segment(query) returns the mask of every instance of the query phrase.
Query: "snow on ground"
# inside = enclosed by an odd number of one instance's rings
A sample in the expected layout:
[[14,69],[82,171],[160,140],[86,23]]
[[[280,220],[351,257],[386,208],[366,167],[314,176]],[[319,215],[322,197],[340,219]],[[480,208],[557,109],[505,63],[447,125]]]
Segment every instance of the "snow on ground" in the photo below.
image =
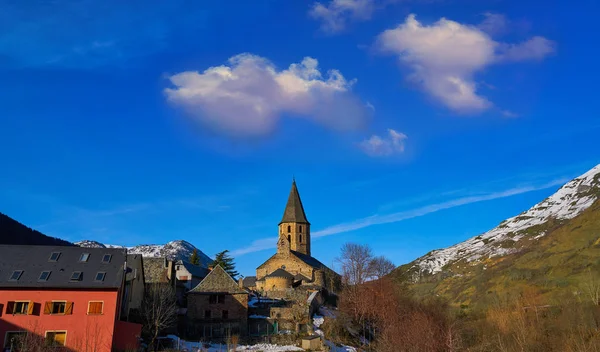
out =
[[[494,244],[509,240],[517,241],[525,236],[523,231],[533,226],[542,224],[553,218],[561,220],[574,218],[594,203],[597,197],[585,193],[593,187],[600,187],[595,178],[600,172],[600,164],[591,170],[567,183],[551,196],[519,215],[508,219],[492,230],[463,242],[447,248],[433,251],[416,262],[415,266],[417,270],[415,280],[423,273],[433,274],[441,271],[444,266],[451,262],[463,259],[470,263],[483,258],[507,255],[516,250],[512,248],[503,248]],[[541,232],[533,238],[539,238],[545,234]]]
[[313,325],[315,334],[322,336],[324,344],[329,347],[331,352],[357,352],[358,350],[353,347],[344,345],[338,346],[331,341],[326,339],[323,331],[319,328],[324,322],[326,316],[331,318],[335,317],[332,311],[325,307],[320,307],[319,312],[322,315],[315,314],[313,317]]
[[262,315],[252,314],[254,315],[249,315],[249,317],[247,318],[254,319],[268,319],[269,317]]
[[[248,306],[252,308],[256,308],[256,306],[259,302],[259,299],[255,297],[252,297],[248,302]],[[260,303],[276,303],[281,301],[277,299],[276,299],[261,298],[260,301]]]
[[[196,351],[221,352],[227,352],[227,344],[212,344],[206,349],[201,342],[193,342],[181,340],[175,335],[168,335],[167,337],[174,339],[177,347],[177,342],[179,339],[179,350],[186,350],[190,352]],[[236,347],[235,351],[254,351],[275,352],[298,351],[304,351],[302,348],[291,345],[280,345],[259,343],[261,344],[249,345],[240,345]]]

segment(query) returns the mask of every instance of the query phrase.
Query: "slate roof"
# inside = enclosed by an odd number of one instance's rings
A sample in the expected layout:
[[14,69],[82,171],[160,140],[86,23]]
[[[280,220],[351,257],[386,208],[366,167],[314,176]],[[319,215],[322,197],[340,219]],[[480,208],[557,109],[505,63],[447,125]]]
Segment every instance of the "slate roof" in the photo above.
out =
[[255,287],[257,279],[256,276],[247,276],[242,279],[242,283],[243,287]]
[[297,274],[294,276],[294,280],[299,281],[303,281],[308,282],[312,280],[310,279],[305,276],[301,274]]
[[291,255],[292,254],[305,263],[314,268],[321,269],[328,268],[325,265],[315,258],[311,256],[295,251],[290,251]]
[[191,275],[199,278],[203,278],[207,276],[210,271],[208,268],[203,267],[181,260],[177,262],[177,265],[183,265],[188,272],[190,272]]
[[[106,248],[86,248],[74,246],[43,246],[21,245],[0,245],[0,288],[7,288],[63,288],[67,289],[100,288],[118,289],[122,286],[126,257],[126,250],[121,248],[110,249]],[[75,271],[82,272],[81,278],[75,282],[70,279]],[[10,280],[13,272],[19,270],[23,271],[18,280]],[[46,281],[39,281],[42,271],[51,271]],[[90,258],[85,262],[79,262],[82,253],[88,253]],[[95,281],[98,272],[105,272],[103,281]],[[104,264],[102,261],[105,254],[111,254],[110,262]],[[56,261],[49,261],[53,252],[60,253]]]
[[247,293],[245,290],[241,289],[232,277],[219,265],[216,265],[209,273],[199,284],[187,293],[228,293],[232,294],[237,293]]
[[267,275],[264,277],[269,277],[288,278],[294,278],[294,275],[281,268],[278,268],[278,269]]
[[165,283],[169,282],[167,274],[167,270],[165,267],[165,258],[143,258],[143,266],[145,282],[148,283]]
[[296,184],[295,179],[292,184],[292,185],[288,199],[281,222],[280,223],[288,222],[292,222],[310,224],[307,219],[304,210],[300,197]]

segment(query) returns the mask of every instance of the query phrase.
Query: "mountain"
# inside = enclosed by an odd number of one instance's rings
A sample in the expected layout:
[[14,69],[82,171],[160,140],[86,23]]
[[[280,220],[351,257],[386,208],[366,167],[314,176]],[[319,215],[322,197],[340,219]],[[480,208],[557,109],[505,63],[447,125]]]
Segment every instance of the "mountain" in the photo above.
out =
[[600,164],[584,174],[570,181],[551,196],[519,215],[508,219],[489,231],[448,248],[435,250],[416,260],[397,269],[393,275],[411,283],[413,289],[421,295],[444,296],[454,303],[463,305],[476,304],[512,295],[519,295],[526,289],[542,296],[555,297],[564,292],[580,292],[586,280],[590,280],[600,268],[600,181]]
[[194,250],[196,249],[199,257],[200,257],[200,265],[207,267],[213,260],[189,242],[182,240],[177,240],[169,242],[163,245],[139,245],[131,247],[127,247],[116,245],[110,245],[91,240],[85,240],[74,243],[77,245],[82,247],[97,248],[127,248],[129,254],[140,254],[144,257],[166,257],[170,259],[179,259],[188,261]]
[[53,245],[72,246],[73,244],[67,241],[45,235],[24,225],[4,214],[0,213],[0,244],[25,245]]

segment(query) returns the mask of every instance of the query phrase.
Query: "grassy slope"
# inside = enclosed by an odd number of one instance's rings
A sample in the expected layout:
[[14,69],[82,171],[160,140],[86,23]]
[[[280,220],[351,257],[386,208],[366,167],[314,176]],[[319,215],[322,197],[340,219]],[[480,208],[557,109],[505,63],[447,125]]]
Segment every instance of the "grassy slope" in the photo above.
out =
[[[575,218],[561,223],[554,221],[527,230],[533,235],[518,242],[504,244],[510,246],[517,246],[521,248],[520,252],[500,258],[492,258],[475,265],[468,265],[463,262],[453,263],[446,267],[443,274],[424,279],[419,283],[411,285],[418,296],[439,295],[450,300],[453,304],[472,307],[489,305],[501,300],[510,300],[519,296],[524,292],[535,292],[541,302],[552,304],[566,295],[578,292],[585,296],[585,284],[590,281],[590,276],[597,277],[600,270],[600,201],[596,201],[592,206]],[[398,278],[402,278],[410,264],[400,268],[394,273]],[[542,230],[547,231],[546,235],[538,239],[532,238]]]

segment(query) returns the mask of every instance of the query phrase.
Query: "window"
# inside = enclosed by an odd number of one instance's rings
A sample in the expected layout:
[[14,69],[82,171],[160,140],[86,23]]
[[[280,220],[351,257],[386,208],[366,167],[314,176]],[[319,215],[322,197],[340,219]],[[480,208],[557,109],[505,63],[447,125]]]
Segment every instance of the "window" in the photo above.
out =
[[14,270],[12,274],[9,279],[9,281],[18,281],[21,276],[23,272],[23,270]]
[[27,315],[30,311],[29,307],[31,306],[33,309],[33,304],[29,301],[15,301],[12,310],[12,314],[15,315],[19,314],[20,315]]
[[38,280],[39,281],[47,281],[50,275],[51,271],[42,271]]
[[53,262],[57,262],[61,254],[60,252],[52,252],[50,257],[49,260],[49,261]]
[[299,235],[299,241],[301,244],[302,240],[302,235]]
[[225,299],[225,295],[219,295],[217,296],[218,302],[219,303],[224,303]]
[[27,335],[27,331],[11,331],[6,333],[5,337],[4,348],[8,347],[11,351],[14,350],[21,350],[23,349],[18,347],[22,347],[22,346]]
[[291,242],[291,237],[292,236],[288,235],[288,242],[292,243]]
[[112,257],[113,256],[109,254],[105,254],[102,259],[102,263],[110,263]]
[[73,311],[73,302],[61,301],[46,301],[44,307],[44,315],[71,315]]
[[46,345],[49,346],[65,346],[66,336],[66,331],[46,331]]
[[217,295],[210,295],[209,298],[209,304],[213,304],[217,303]]
[[99,315],[103,313],[103,302],[101,301],[90,301],[88,305],[88,315]]
[[302,232],[302,225],[300,225],[299,228],[299,232]]
[[206,319],[210,319],[211,317],[211,310],[205,310],[205,312],[204,316]]
[[80,257],[79,262],[87,262],[90,256],[90,254],[88,253],[82,253]]
[[228,312],[227,310],[223,310],[222,313],[222,319],[228,319]]
[[52,302],[52,309],[51,314],[63,314],[65,313],[66,303],[67,302]]
[[80,281],[82,277],[82,272],[78,271],[74,271],[70,279],[72,281]]
[[291,227],[289,224],[287,228],[288,233],[291,232]]
[[95,281],[100,282],[104,281],[104,280],[106,273],[104,272],[98,272],[96,275],[94,282]]

